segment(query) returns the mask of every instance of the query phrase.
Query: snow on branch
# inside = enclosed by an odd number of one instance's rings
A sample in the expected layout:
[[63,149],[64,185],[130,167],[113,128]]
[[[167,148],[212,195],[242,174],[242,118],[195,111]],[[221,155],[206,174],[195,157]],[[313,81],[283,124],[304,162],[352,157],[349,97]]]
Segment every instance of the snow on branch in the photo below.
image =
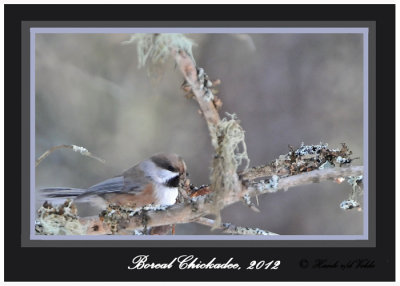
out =
[[86,156],[94,159],[102,163],[105,163],[105,160],[95,156],[90,153],[86,148],[74,145],[68,145],[62,144],[64,145],[58,145],[51,148],[45,152],[37,159],[35,163],[35,167],[36,167],[47,157],[53,152],[59,149],[71,149],[75,152],[77,152],[84,156]]

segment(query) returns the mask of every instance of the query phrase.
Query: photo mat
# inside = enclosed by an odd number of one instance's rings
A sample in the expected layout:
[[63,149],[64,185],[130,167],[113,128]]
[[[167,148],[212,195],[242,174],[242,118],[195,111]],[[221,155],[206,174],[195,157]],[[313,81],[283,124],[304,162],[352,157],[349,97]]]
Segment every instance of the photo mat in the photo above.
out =
[[[241,66],[249,62],[249,70],[259,68],[254,74],[258,75],[259,82],[248,84],[254,86],[261,86],[262,92],[252,98],[257,106],[261,98],[268,107],[268,101],[276,100],[275,104],[260,111],[258,117],[252,116],[252,111],[248,106],[247,116],[258,122],[252,124],[255,126],[272,115],[278,122],[272,132],[278,132],[283,127],[279,126],[280,121],[287,121],[283,126],[284,129],[292,128],[299,131],[294,135],[301,138],[304,138],[303,132],[313,133],[310,138],[320,138],[318,144],[313,144],[314,146],[326,146],[326,149],[333,141],[336,146],[342,145],[338,142],[346,141],[346,136],[355,138],[356,153],[358,156],[355,162],[364,162],[363,207],[359,221],[346,224],[349,230],[327,230],[325,226],[327,222],[320,222],[322,228],[318,230],[311,230],[311,233],[296,234],[296,230],[288,231],[290,233],[277,236],[258,236],[258,235],[215,235],[215,232],[205,229],[198,231],[192,225],[189,231],[183,229],[181,233],[177,227],[179,236],[160,235],[160,236],[131,236],[128,238],[124,236],[115,236],[114,237],[98,235],[97,236],[85,236],[85,240],[117,239],[117,240],[368,240],[368,95],[369,44],[369,27],[364,28],[345,27],[345,22],[340,27],[300,27],[300,28],[278,27],[280,26],[291,25],[291,22],[275,24],[276,27],[261,28],[150,28],[149,27],[140,27],[140,28],[31,28],[31,41],[34,41],[35,50],[31,44],[31,60],[39,56],[39,59],[34,62],[36,68],[31,72],[35,76],[35,71],[40,68],[49,74],[31,80],[31,82],[43,82],[39,94],[45,96],[47,91],[47,99],[51,99],[57,107],[57,98],[54,93],[58,94],[63,104],[60,104],[60,111],[65,110],[65,114],[59,112],[50,111],[57,115],[50,121],[54,126],[50,127],[65,136],[65,132],[61,130],[74,126],[74,120],[94,125],[93,121],[102,122],[98,124],[102,128],[107,120],[112,122],[107,124],[114,125],[117,124],[112,112],[104,116],[112,119],[96,119],[96,110],[105,111],[110,103],[121,118],[129,116],[126,114],[136,114],[126,109],[125,114],[119,114],[118,106],[129,97],[133,107],[135,104],[139,110],[141,104],[148,107],[147,118],[154,116],[154,109],[161,105],[163,106],[169,102],[176,106],[175,102],[180,100],[179,105],[183,109],[185,109],[183,105],[188,105],[188,102],[163,94],[163,90],[171,87],[165,87],[165,82],[172,82],[172,80],[165,79],[171,74],[171,62],[169,67],[167,63],[163,65],[148,64],[151,67],[137,68],[138,60],[134,58],[137,52],[134,46],[124,45],[132,35],[151,35],[151,33],[159,32],[160,34],[177,34],[179,31],[200,40],[204,45],[207,52],[210,49],[207,46],[215,46],[225,54],[224,49],[225,45],[235,43],[248,54],[243,57]],[[63,83],[64,75],[59,82],[47,80],[57,66],[60,71],[70,70],[70,73],[86,73],[86,77],[91,76],[97,72],[92,61],[93,71],[86,71],[84,69],[89,67],[77,67],[75,61],[82,61],[85,54],[84,52],[75,56],[74,53],[78,45],[85,52],[85,45],[89,45],[87,48],[87,55],[94,55],[96,48],[109,50],[111,53],[105,57],[110,59],[114,56],[127,58],[132,57],[130,72],[135,74],[129,78],[127,74],[120,73],[125,79],[125,87],[122,88],[113,82],[101,76],[97,79],[99,87],[89,87],[89,92],[98,93],[110,93],[104,96],[113,98],[108,102],[107,99],[101,98],[99,101],[105,103],[105,107],[93,106],[98,99],[97,95],[88,98],[86,103],[78,103],[87,97],[87,91],[78,91],[79,84],[72,85],[76,89],[69,93],[64,88],[59,88]],[[147,128],[148,133],[153,133],[151,141],[162,141],[155,138],[156,136],[167,139],[169,134],[174,134],[174,127],[178,126],[176,134],[182,134],[181,137],[195,137],[194,134],[190,134],[191,129],[198,133],[199,126],[191,122],[193,126],[183,128],[179,125],[180,118],[172,122],[171,126],[166,132],[166,135],[152,131],[152,128],[167,128],[154,125]],[[136,141],[140,141],[140,137],[144,137],[142,140],[145,142],[138,143],[136,148],[143,150],[151,155],[151,150],[158,150],[164,146],[153,147],[147,149],[143,147],[144,144],[147,148],[150,145],[146,144],[149,139],[145,136],[137,136],[135,128],[128,132],[121,126],[120,133],[116,137],[115,134],[109,134],[109,138],[120,138],[120,134],[126,134],[120,141],[129,142],[129,138],[139,138]],[[84,118],[79,114],[70,117],[70,112],[75,112],[69,109],[68,106],[91,105],[93,118]],[[304,122],[321,121],[322,118],[330,116],[328,114],[334,115],[332,120],[326,119],[324,125],[322,123],[319,131],[306,125],[291,126],[294,120],[304,120]],[[72,173],[77,171],[77,162],[81,164],[85,160],[86,169],[93,170],[94,161],[88,162],[86,158],[75,158],[78,161],[72,162],[71,172],[66,174],[72,179],[69,184],[76,184]],[[330,199],[319,199],[327,201],[323,203],[334,205],[337,212],[335,212],[336,217],[331,214],[326,215],[333,218],[335,221],[338,213],[347,223],[349,213],[354,217],[354,210],[344,211],[338,207],[338,202],[331,204]],[[48,117],[46,118],[46,108],[49,108],[49,105],[42,104],[44,99],[40,99],[42,105],[35,105],[36,109],[31,111],[37,111],[38,108],[46,119],[42,119],[41,123],[30,123],[36,126],[36,129],[43,130]],[[82,236],[68,235],[45,236],[45,238],[35,235],[31,236],[33,239],[82,240]],[[31,233],[35,233],[35,216],[32,211],[38,207],[37,193],[31,196]],[[268,61],[272,63],[270,68],[263,70],[253,64],[255,60],[264,60],[267,67]],[[317,90],[311,90],[312,82],[310,78],[317,81],[327,82],[327,87],[317,87]],[[270,98],[262,94],[266,92],[263,84],[269,83],[269,87],[273,89],[273,94]],[[315,191],[328,188],[329,192],[334,192],[332,189],[337,188],[337,186],[328,187],[322,183],[322,186],[311,186]],[[130,115],[129,119],[140,123],[150,121],[143,116],[136,117]],[[62,60],[54,64],[49,60],[51,54],[53,58],[61,57],[62,59],[66,60],[68,66],[65,68]],[[82,127],[80,133],[85,133],[86,138],[77,138],[81,140],[88,142],[93,140],[90,139],[91,133],[85,131]],[[178,141],[172,142],[170,138],[165,144],[175,144],[172,149],[182,150]],[[49,176],[50,178],[58,178],[56,165],[46,167],[56,173]],[[301,75],[301,72],[296,75],[294,72],[290,72],[290,69],[304,70],[310,76]],[[71,157],[65,153],[51,156],[57,156],[59,160],[67,160],[66,157]],[[108,39],[109,44],[100,48],[98,46],[102,39]],[[274,140],[273,145],[282,146],[281,138],[278,136]],[[229,59],[221,59],[221,70],[229,63]],[[109,149],[101,153],[110,153],[118,143],[111,144],[108,147]],[[303,86],[303,94],[309,93],[313,95],[298,95],[298,87]],[[351,186],[343,187],[342,195],[350,192]],[[277,214],[276,225],[283,225],[280,220],[282,213]],[[140,88],[137,88],[134,77],[139,74]],[[200,177],[203,182],[207,180],[208,172],[204,172]],[[197,137],[207,138],[207,129],[201,126],[205,132]],[[259,133],[263,141],[266,135],[256,128],[252,128]],[[38,41],[40,47],[47,49],[47,52],[40,52],[41,48],[36,48],[36,41]],[[227,74],[228,80],[234,83],[235,80],[231,73]],[[259,144],[258,153],[266,152],[262,144]],[[128,142],[125,147],[120,146],[128,153],[131,146]],[[31,96],[38,92],[38,88],[31,87]],[[276,157],[289,150],[278,149]],[[343,90],[335,91],[328,87],[329,84]],[[237,106],[241,106],[240,99],[233,103],[234,105],[233,110]],[[177,113],[176,109],[169,114],[163,116],[174,118],[174,112]],[[288,83],[288,74],[295,83],[290,86]],[[183,146],[193,146],[194,142],[184,142]],[[242,79],[242,83],[249,79],[243,78],[243,75],[233,75]],[[329,137],[334,138],[325,141],[332,141],[323,143],[321,137],[328,138]],[[346,55],[350,59],[356,58],[357,64],[346,59]],[[200,154],[196,153],[192,160],[197,161]],[[308,214],[315,217],[316,208]],[[145,89],[143,86],[145,81],[148,90],[141,91],[140,88]],[[40,139],[44,146],[48,146],[45,139]],[[190,154],[194,149],[187,148],[188,150],[185,152]],[[353,90],[354,99],[352,99],[349,90]],[[315,108],[310,104],[313,101],[317,102]],[[75,111],[82,114],[86,114],[85,110]],[[347,127],[352,124],[355,126],[353,130]],[[226,88],[228,92],[234,92],[234,89]],[[297,142],[298,148],[305,142]],[[35,158],[32,155],[31,164],[34,164]],[[269,160],[267,159],[261,159],[265,161],[256,162],[260,164]],[[41,171],[43,177],[49,172]],[[147,96],[147,93],[156,93],[156,95]],[[304,118],[299,113],[309,114]],[[309,207],[304,203],[303,211]],[[61,51],[58,47],[63,46],[65,51]],[[326,95],[326,89],[333,92]],[[203,139],[203,143],[210,145],[210,143]],[[312,200],[315,199],[311,194],[308,199]],[[260,43],[259,51],[255,43]],[[282,79],[277,80],[278,75],[282,75]],[[230,213],[238,213],[234,208]],[[321,69],[322,73],[318,71],[315,65]],[[86,57],[94,62],[95,58]],[[91,185],[87,182],[82,183],[87,186]],[[173,80],[176,80],[176,75],[172,75]],[[250,99],[246,101],[246,105],[249,105]],[[136,98],[137,102],[133,102],[132,98]],[[301,193],[295,201],[302,197]],[[307,60],[312,61],[307,66]],[[254,78],[250,73],[248,78]],[[75,79],[81,79],[77,74]],[[61,126],[56,126],[58,120]],[[202,148],[207,152],[207,146]],[[36,178],[33,173],[30,178]],[[311,225],[315,224],[311,220],[309,224]],[[339,130],[340,139],[336,132]],[[189,115],[182,115],[188,119]],[[32,168],[31,171],[36,171],[36,168]],[[280,204],[279,202],[273,202],[273,204]],[[268,56],[268,51],[273,54]],[[103,70],[107,69],[106,63]],[[87,78],[84,82],[91,81]],[[348,101],[343,105],[343,100]],[[309,185],[306,186],[306,189],[310,189]],[[52,52],[52,44],[55,45]],[[125,51],[121,57],[121,51]],[[145,95],[137,95],[143,92]],[[301,105],[301,101],[307,101]],[[277,112],[275,106],[279,106]],[[116,173],[117,168],[112,169]],[[56,180],[53,184],[59,184]],[[143,135],[144,126],[141,130]],[[279,50],[284,49],[286,53]],[[355,69],[348,71],[351,67]],[[266,197],[271,198],[273,194]],[[330,75],[329,70],[333,70]],[[363,106],[362,111],[359,106]],[[43,146],[40,150],[45,150]],[[205,164],[210,160],[205,160]],[[322,234],[318,234],[322,229]],[[244,88],[241,93],[246,91]],[[193,48],[196,53],[196,47]],[[251,56],[254,53],[253,60]],[[318,105],[324,107],[318,108]],[[100,139],[104,141],[109,139]],[[257,216],[262,219],[263,216]],[[68,93],[67,97],[64,92]],[[267,205],[266,208],[272,207]],[[320,54],[316,54],[318,50]],[[126,82],[133,81],[128,84]],[[115,101],[119,101],[116,105]],[[305,110],[301,111],[301,107]],[[297,140],[295,136],[293,140]],[[336,78],[341,75],[341,78]],[[306,217],[305,220],[310,220]],[[114,132],[113,128],[110,128]]]

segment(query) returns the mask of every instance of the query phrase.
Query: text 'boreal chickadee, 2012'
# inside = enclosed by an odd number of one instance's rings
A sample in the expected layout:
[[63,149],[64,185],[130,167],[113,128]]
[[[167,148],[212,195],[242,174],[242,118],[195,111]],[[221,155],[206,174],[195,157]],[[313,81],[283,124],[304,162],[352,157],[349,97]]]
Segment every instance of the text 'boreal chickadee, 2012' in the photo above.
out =
[[[222,262],[218,262],[216,257],[214,257],[210,260],[206,262],[203,261],[193,255],[182,255],[174,258],[168,262],[161,263],[149,262],[149,255],[137,255],[132,259],[132,263],[128,267],[129,270],[157,269],[170,269],[176,267],[182,270],[199,269],[233,269],[240,270],[241,268],[240,264],[234,262],[234,258],[232,257],[227,260]],[[246,269],[251,270],[258,270],[262,269],[267,270],[275,270],[279,268],[280,262],[279,260],[272,260],[268,261],[262,260],[257,261],[253,260],[247,265]]]

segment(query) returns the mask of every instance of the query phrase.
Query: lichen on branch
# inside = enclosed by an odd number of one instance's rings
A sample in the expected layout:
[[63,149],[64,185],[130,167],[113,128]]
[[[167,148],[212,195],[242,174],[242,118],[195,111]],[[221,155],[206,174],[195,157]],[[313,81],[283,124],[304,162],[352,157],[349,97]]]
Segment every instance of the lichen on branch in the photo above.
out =
[[244,131],[240,125],[235,115],[227,115],[231,118],[223,118],[215,127],[213,134],[212,143],[215,149],[215,154],[213,159],[210,179],[211,181],[211,187],[214,193],[212,213],[216,216],[215,225],[218,226],[221,222],[221,217],[220,212],[224,205],[224,199],[228,196],[234,196],[241,191],[241,186],[237,172],[240,165],[245,161],[245,169],[247,169],[249,165],[249,161],[245,140]]
[[134,43],[136,43],[137,51],[138,56],[139,68],[144,67],[150,60],[152,64],[159,63],[163,63],[170,57],[171,53],[171,48],[174,48],[185,51],[194,61],[192,52],[192,48],[195,44],[193,41],[182,34],[172,33],[148,34],[141,33],[137,33],[132,35],[129,40],[122,42],[123,45]]
[[281,155],[276,159],[268,164],[261,166],[253,167],[240,173],[240,178],[243,180],[252,180],[263,177],[267,177],[275,175],[282,176],[294,175],[318,169],[334,168],[336,166],[347,166],[355,160],[356,158],[351,157],[352,153],[348,148],[346,144],[343,142],[341,148],[335,149],[328,148],[328,144],[306,145],[302,142],[301,146],[295,149],[293,146],[289,146],[289,151],[287,154]]

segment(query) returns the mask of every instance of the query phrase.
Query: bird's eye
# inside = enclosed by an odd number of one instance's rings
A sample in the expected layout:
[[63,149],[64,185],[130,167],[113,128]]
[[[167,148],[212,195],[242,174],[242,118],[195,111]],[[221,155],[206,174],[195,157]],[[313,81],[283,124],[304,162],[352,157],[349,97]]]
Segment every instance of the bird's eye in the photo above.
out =
[[172,165],[168,165],[170,166],[167,166],[167,170],[171,171],[172,172],[176,171],[175,170],[175,169]]

